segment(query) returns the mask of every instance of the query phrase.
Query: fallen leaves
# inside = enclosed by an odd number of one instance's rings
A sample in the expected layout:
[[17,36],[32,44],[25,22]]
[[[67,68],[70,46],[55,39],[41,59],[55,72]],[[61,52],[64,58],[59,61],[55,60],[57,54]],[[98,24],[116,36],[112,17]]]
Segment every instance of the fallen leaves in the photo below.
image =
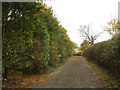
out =
[[45,79],[50,79],[50,75],[49,77],[48,74],[43,74],[29,75],[15,74],[13,74],[12,77],[12,79],[3,85],[3,88],[21,88],[26,85],[32,82],[38,82],[36,83],[44,82],[47,80]]

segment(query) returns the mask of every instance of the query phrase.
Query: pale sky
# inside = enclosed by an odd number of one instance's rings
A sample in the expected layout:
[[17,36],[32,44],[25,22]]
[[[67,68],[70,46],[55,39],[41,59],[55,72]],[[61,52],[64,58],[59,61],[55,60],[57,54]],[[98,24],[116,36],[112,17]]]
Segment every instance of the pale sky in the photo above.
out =
[[[54,9],[54,14],[58,19],[59,20],[61,25],[67,29],[67,33],[72,41],[76,43],[79,47],[81,43],[82,43],[84,39],[80,37],[79,31],[78,30],[80,26],[81,25],[85,25],[92,24],[92,28],[94,33],[98,32],[102,32],[107,24],[107,22],[108,22],[114,18],[117,18],[118,16],[118,3],[120,0],[55,0],[47,1],[48,0],[44,1],[48,6],[52,6],[53,11]],[[97,40],[96,42],[99,42],[110,39],[110,35],[106,32],[102,34],[101,35]]]

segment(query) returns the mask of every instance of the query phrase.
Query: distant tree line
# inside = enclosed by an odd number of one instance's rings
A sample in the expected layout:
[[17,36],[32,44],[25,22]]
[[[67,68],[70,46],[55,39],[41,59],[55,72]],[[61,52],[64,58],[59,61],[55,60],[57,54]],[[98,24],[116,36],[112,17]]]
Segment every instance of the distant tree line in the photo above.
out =
[[2,56],[2,70],[3,78],[5,79],[9,79],[9,73],[12,72],[16,71],[20,71],[24,74],[35,74],[42,73],[46,71],[51,67],[57,67],[60,63],[64,62],[64,58],[71,56],[73,51],[74,45],[74,44],[70,39],[67,34],[67,30],[59,24],[59,22],[55,16],[54,17],[52,8],[48,7],[44,4],[40,2],[39,3],[31,2],[3,2],[2,5],[2,31],[3,46],[2,49],[3,49]]

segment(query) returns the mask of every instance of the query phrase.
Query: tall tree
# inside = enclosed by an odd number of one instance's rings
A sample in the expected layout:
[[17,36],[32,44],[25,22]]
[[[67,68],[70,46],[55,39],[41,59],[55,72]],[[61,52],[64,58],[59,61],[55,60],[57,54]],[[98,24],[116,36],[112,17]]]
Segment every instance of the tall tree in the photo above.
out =
[[117,20],[119,19],[114,19],[108,22],[108,26],[104,29],[106,31],[112,36],[116,35],[115,34],[120,32],[119,29],[120,31],[120,21]]
[[84,40],[82,44],[80,46],[80,50],[84,50],[88,48],[89,46],[89,42],[86,40]]
[[81,25],[79,29],[80,35],[80,36],[84,38],[89,41],[89,42],[91,45],[94,44],[94,43],[102,32],[100,33],[96,33],[96,34],[93,32],[92,31],[90,25],[82,25],[82,27]]

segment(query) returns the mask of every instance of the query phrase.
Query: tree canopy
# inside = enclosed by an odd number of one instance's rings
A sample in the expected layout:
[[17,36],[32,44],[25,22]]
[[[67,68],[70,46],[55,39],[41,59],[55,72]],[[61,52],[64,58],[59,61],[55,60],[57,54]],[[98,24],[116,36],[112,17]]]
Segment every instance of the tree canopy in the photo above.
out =
[[90,44],[89,41],[85,40],[84,40],[82,44],[80,46],[79,50],[83,50],[82,51],[88,48]]
[[105,32],[106,30],[112,37],[116,34],[119,33],[120,28],[119,24],[120,26],[120,21],[117,20],[119,19],[115,19],[114,17],[114,19],[108,22],[108,26],[105,28]]

